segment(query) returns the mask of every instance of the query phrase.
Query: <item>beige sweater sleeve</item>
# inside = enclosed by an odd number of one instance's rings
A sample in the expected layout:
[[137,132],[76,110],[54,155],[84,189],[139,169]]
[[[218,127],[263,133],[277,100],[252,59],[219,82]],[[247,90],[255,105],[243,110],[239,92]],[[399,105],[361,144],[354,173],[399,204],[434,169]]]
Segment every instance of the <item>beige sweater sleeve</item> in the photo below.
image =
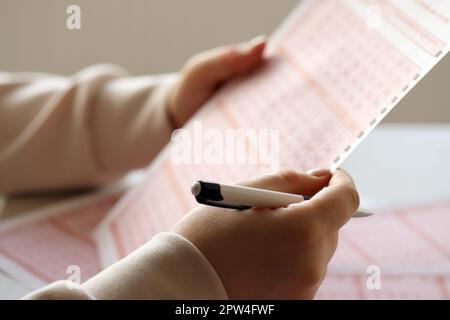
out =
[[175,75],[129,77],[124,70],[112,65],[97,65],[81,71],[69,77],[41,74],[17,73],[0,73],[0,193],[10,193],[96,185],[116,179],[131,169],[145,166],[169,140],[172,129],[165,110],[165,104],[167,93],[177,79]]
[[23,297],[27,299],[187,299],[228,299],[226,292],[219,277],[206,259],[198,249],[186,239],[176,233],[161,233],[146,244],[122,260],[111,266],[81,285],[77,286],[67,281],[59,281]]

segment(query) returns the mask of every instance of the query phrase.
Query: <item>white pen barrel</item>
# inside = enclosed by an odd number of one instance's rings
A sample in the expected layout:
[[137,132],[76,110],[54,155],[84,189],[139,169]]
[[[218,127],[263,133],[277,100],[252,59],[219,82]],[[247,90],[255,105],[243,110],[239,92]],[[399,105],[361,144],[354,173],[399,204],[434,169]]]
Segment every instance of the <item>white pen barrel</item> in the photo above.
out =
[[248,187],[227,185],[221,184],[220,187],[220,192],[224,199],[223,201],[241,205],[263,208],[277,208],[286,206],[293,203],[304,201],[304,196],[292,194],[273,191]]

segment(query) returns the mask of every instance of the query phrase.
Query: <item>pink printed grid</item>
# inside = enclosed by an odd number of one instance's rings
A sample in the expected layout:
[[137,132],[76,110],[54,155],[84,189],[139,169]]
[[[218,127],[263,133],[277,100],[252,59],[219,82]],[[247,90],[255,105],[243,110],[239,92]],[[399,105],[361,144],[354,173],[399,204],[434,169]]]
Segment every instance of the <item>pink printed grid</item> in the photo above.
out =
[[96,246],[90,235],[92,230],[96,227],[98,223],[117,201],[120,196],[114,195],[95,202],[81,205],[54,216],[22,224],[0,232],[0,254],[18,264],[34,276],[42,281],[49,283],[58,280],[68,278],[67,269],[68,265],[78,265],[81,269],[81,280],[85,281],[97,273],[101,271]]
[[[328,167],[360,137],[380,114],[386,112],[386,107],[421,70],[376,32],[367,28],[364,20],[351,11],[342,1],[317,1],[277,43],[275,54],[265,66],[248,77],[227,87],[219,93],[201,119],[204,127],[222,130],[230,128],[278,129],[280,133],[280,166],[302,170],[320,167]],[[121,256],[126,255],[150,238],[157,232],[169,229],[194,203],[189,193],[189,185],[199,179],[212,179],[224,182],[243,179],[258,173],[258,166],[172,165],[169,151],[160,163],[152,168],[152,172],[134,194],[129,197],[111,223],[113,235]],[[173,187],[177,189],[181,200],[178,204],[173,198],[170,203],[153,195],[152,190],[161,190],[169,195]]]
[[[385,210],[370,218],[370,224],[362,219],[350,221],[340,232],[340,241],[335,255],[329,265],[329,271],[318,293],[318,298],[329,299],[333,298],[374,299],[421,299],[425,298],[450,299],[450,233],[448,232],[450,224],[450,200],[431,204],[426,204],[414,207]],[[381,290],[368,290],[366,284],[367,277],[366,268],[370,265],[376,265],[380,267],[381,273]]]
[[382,276],[382,282],[381,290],[368,290],[366,284],[367,276],[358,274],[352,275],[337,275],[329,274],[321,286],[316,296],[316,299],[389,299],[450,299],[450,275],[414,275]]
[[[147,241],[154,235],[162,231],[166,231],[196,205],[196,201],[189,191],[193,182],[197,180],[208,180],[230,182],[256,175],[259,171],[259,164],[251,165],[238,165],[214,164],[206,166],[202,164],[174,164],[169,153],[157,166],[150,169],[145,180],[139,187],[130,194],[131,201],[127,200],[121,204],[120,211],[110,224],[114,241],[118,250],[119,257],[125,256]],[[225,129],[226,116],[217,112],[205,112],[203,118],[204,128],[212,127],[216,129]],[[158,192],[149,192],[149,190],[158,190]]]
[[425,29],[423,27],[400,10],[393,1],[387,0],[363,0],[366,4],[374,6],[375,5],[382,17],[402,34],[433,57],[439,57],[442,53],[446,46],[445,42],[441,40]]

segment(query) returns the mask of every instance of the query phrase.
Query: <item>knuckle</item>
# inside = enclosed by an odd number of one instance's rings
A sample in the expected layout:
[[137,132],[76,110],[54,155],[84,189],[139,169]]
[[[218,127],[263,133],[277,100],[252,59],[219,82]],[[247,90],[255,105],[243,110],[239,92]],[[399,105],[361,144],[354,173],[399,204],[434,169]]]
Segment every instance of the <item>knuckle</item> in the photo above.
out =
[[297,184],[301,182],[301,178],[300,174],[296,171],[291,169],[281,169],[277,174],[278,177],[290,184]]
[[333,202],[328,201],[324,201],[318,200],[320,201],[310,201],[307,203],[309,208],[311,217],[314,217],[317,223],[323,223],[323,220],[319,219],[318,216],[321,216],[329,214],[331,212],[335,211],[336,209]]
[[346,185],[344,185],[342,190],[345,197],[351,201],[352,210],[356,211],[359,207],[360,203],[360,199],[359,194],[355,187],[354,186]]

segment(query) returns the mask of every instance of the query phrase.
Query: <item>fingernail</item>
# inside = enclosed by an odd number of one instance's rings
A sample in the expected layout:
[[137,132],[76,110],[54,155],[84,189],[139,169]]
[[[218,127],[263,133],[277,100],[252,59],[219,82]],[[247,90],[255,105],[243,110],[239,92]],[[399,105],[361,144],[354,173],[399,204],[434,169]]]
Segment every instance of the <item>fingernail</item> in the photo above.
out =
[[253,48],[266,41],[266,36],[264,35],[260,35],[256,37],[255,37],[248,41],[243,43],[239,46],[240,51],[243,52],[247,52],[252,50]]
[[324,177],[329,175],[330,174],[330,170],[328,169],[314,169],[307,171],[307,174],[310,175],[317,177]]
[[266,41],[267,38],[266,35],[262,34],[260,35],[259,35],[251,39],[249,42],[250,43],[254,46],[261,43]]

